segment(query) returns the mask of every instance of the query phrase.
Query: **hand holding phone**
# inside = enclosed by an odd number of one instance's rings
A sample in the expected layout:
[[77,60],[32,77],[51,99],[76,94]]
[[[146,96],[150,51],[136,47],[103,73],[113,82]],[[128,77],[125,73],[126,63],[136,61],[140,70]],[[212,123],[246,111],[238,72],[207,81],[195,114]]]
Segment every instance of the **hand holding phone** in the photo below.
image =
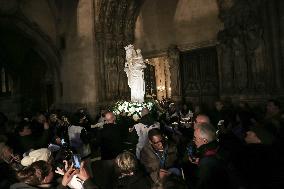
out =
[[85,181],[91,177],[90,174],[87,169],[85,165],[85,163],[86,162],[82,161],[80,170],[78,174],[77,173],[78,178],[82,180],[83,181]]

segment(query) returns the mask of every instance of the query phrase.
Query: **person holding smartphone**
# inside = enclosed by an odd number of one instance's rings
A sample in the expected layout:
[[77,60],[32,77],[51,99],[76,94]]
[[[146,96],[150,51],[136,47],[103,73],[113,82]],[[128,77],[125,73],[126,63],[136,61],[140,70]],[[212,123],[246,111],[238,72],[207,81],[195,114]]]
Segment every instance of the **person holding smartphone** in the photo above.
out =
[[[81,163],[80,158],[78,155],[76,155],[72,157],[72,161],[71,166],[65,159],[64,163],[65,165],[63,169],[57,167],[57,170],[54,172],[61,175],[64,175],[62,181],[63,188],[67,186],[71,188],[82,189],[98,189],[98,188],[93,182],[90,174],[87,169],[86,164],[86,162],[82,161]],[[78,166],[78,162],[80,161],[80,165]],[[74,166],[74,161],[77,165]]]

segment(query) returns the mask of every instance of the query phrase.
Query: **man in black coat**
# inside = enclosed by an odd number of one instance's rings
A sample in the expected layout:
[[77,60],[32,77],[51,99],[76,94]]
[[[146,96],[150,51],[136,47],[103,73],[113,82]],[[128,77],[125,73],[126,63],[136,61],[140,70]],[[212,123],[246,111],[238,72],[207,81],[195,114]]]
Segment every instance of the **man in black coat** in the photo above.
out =
[[198,153],[199,154],[197,175],[197,180],[195,188],[200,189],[204,189],[211,188],[209,189],[217,188],[221,189],[222,188],[227,189],[232,188],[230,185],[230,181],[226,167],[224,163],[217,154],[218,148],[218,144],[216,140],[216,132],[215,128],[211,124],[205,123],[201,123],[196,126],[194,133],[194,141],[197,147]]
[[118,126],[115,122],[115,116],[112,112],[108,112],[105,116],[105,123],[102,129],[99,131],[98,136],[98,143],[100,147],[101,151],[101,159],[104,160],[108,160],[116,158],[117,155],[123,150],[122,139],[121,131]]

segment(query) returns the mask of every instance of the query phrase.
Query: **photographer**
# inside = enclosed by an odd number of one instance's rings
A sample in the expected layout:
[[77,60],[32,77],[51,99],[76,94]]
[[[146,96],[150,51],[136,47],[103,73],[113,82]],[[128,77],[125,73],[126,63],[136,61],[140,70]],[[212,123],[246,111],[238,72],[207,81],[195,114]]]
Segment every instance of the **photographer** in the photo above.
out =
[[83,163],[82,162],[80,170],[76,169],[74,169],[72,165],[68,169],[64,174],[64,175],[60,184],[56,186],[53,179],[54,177],[54,173],[52,167],[49,163],[42,160],[33,163],[29,166],[22,170],[18,172],[17,173],[17,177],[20,182],[14,184],[10,186],[10,189],[21,189],[25,188],[26,189],[47,188],[53,189],[54,188],[66,188],[67,185],[71,180],[76,173],[83,182],[83,185],[84,189],[95,189],[97,188],[92,182],[88,173],[85,168]]
[[83,162],[82,161],[80,169],[76,169],[73,167],[73,163],[70,167],[69,166],[66,172],[62,172],[63,177],[60,184],[56,184],[54,181],[54,172],[52,167],[51,164],[45,161],[41,160],[35,162],[23,169],[17,172],[17,177],[20,182],[14,184],[10,186],[10,189],[21,189],[25,188],[26,189],[47,188],[52,189],[56,188],[58,189],[63,188],[65,189],[76,174],[82,183],[84,189],[94,189],[98,188],[92,183],[90,176],[85,167]]

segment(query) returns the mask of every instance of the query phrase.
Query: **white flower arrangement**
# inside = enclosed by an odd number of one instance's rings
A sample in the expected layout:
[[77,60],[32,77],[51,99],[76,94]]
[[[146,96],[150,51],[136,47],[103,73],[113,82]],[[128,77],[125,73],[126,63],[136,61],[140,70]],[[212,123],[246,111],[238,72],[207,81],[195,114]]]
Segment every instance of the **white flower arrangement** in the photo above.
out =
[[154,105],[154,103],[150,101],[141,103],[133,102],[123,101],[120,101],[116,102],[113,108],[113,113],[118,116],[119,115],[123,112],[125,112],[127,116],[131,117],[136,121],[141,118],[141,110],[146,107],[147,108],[151,111]]

